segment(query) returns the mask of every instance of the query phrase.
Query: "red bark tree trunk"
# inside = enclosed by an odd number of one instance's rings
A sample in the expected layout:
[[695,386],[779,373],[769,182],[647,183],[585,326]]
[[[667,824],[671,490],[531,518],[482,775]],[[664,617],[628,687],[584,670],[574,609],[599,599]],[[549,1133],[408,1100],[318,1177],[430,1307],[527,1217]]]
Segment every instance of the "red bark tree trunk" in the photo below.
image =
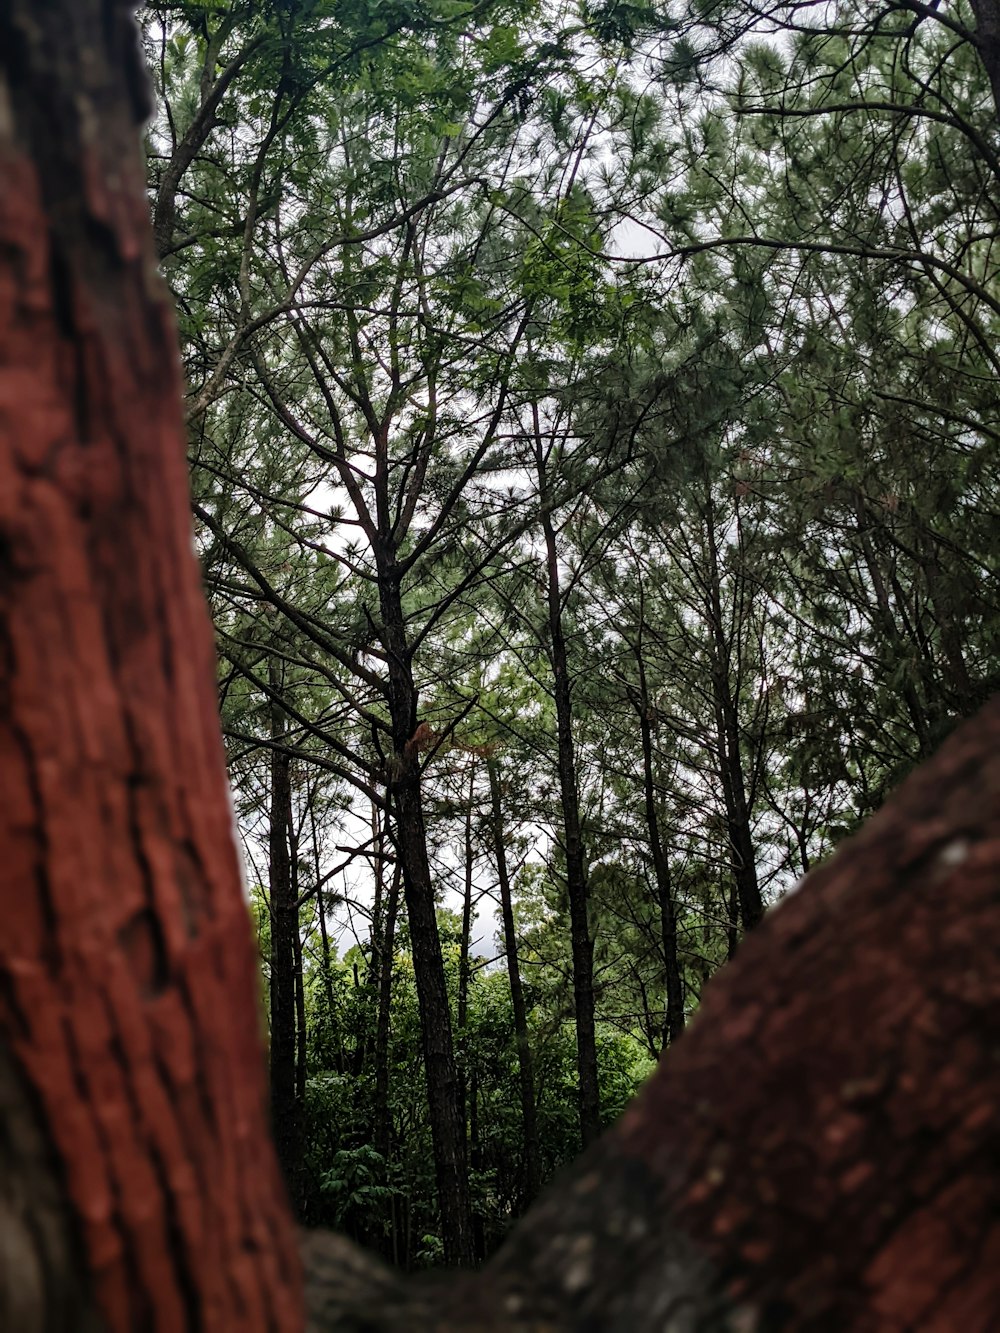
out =
[[[301,1324],[294,1236],[268,1135],[256,959],[241,889],[216,714],[211,634],[192,551],[174,326],[155,266],[137,137],[145,89],[130,12],[121,0],[3,0],[0,4],[0,903],[0,1096],[6,1133],[19,1124],[38,1151],[5,1155],[0,1210],[0,1323],[5,1328],[81,1328],[90,1305],[106,1330],[299,1329]],[[73,1266],[87,1277],[77,1288],[62,1270]]]

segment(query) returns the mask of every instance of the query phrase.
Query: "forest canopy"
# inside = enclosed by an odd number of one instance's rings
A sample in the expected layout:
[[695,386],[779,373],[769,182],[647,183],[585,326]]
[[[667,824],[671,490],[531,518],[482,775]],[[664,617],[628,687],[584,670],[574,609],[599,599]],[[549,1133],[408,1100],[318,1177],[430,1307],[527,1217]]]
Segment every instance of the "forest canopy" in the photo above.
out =
[[273,1123],[283,1170],[300,1217],[346,1231],[407,1268],[483,1260],[557,1167],[610,1123],[694,1013],[707,980],[765,913],[1000,684],[997,214],[1000,203],[1000,17],[992,3],[684,4],[208,0],[144,5],[139,12],[158,105],[148,132],[149,189],[159,258],[179,315],[197,539],[217,637],[221,715],[267,990]]

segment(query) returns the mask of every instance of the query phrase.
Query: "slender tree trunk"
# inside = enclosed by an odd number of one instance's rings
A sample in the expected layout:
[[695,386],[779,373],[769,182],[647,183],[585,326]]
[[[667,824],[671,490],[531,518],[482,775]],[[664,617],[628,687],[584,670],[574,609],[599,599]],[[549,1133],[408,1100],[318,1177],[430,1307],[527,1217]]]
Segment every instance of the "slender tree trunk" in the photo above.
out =
[[468,1003],[471,974],[471,934],[473,914],[473,895],[475,863],[472,822],[475,793],[475,763],[474,758],[470,763],[469,789],[466,804],[466,813],[464,831],[464,859],[463,905],[460,946],[460,959],[457,1004],[457,1024],[464,1053],[467,1043]]
[[724,800],[733,880],[739,908],[739,918],[745,931],[752,930],[763,917],[764,909],[757,875],[755,850],[744,777],[739,731],[735,709],[720,668],[713,678],[716,700],[716,728],[720,783]]
[[[287,753],[272,748],[270,755],[269,831],[268,835],[270,936],[269,968],[270,1020],[270,1075],[272,1131],[282,1169],[296,1210],[300,1208],[301,1162],[300,1103],[296,1088],[298,911],[290,859],[289,837],[291,809],[290,761]],[[270,738],[281,743],[285,734],[285,717],[280,705],[274,702],[270,706]],[[271,663],[271,688],[280,688],[279,672]]]
[[446,1263],[457,1266],[472,1265],[470,1216],[464,1118],[461,1110],[449,1004],[428,861],[419,783],[411,776],[399,783],[394,794],[397,819],[397,832],[421,1021],[421,1031]]
[[321,944],[324,994],[327,1006],[327,1020],[332,1032],[336,1007],[334,995],[332,975],[332,953],[326,919],[327,905],[320,858],[319,842],[315,819],[315,808],[311,804],[310,811],[311,833],[313,860],[313,871],[316,888],[316,908]]
[[[890,598],[871,537],[871,526],[864,496],[859,491],[855,496],[856,530],[863,558],[875,596],[875,625],[897,659],[903,659],[907,651],[907,646],[897,624]],[[918,755],[922,757],[928,752],[929,742],[928,721],[924,704],[909,674],[904,672],[900,692],[906,705],[918,744]]]
[[517,1048],[520,1098],[524,1147],[524,1205],[537,1197],[541,1182],[541,1170],[532,1057],[527,1020],[527,1010],[519,967],[518,948],[507,859],[502,799],[498,762],[492,755],[487,761],[491,798],[491,833],[500,895],[504,942]]
[[467,1107],[468,1093],[468,1012],[471,975],[471,935],[473,911],[474,853],[472,832],[475,774],[475,759],[470,762],[469,790],[466,805],[464,833],[464,867],[463,900],[460,940],[458,987],[456,1013],[458,1034],[460,1097],[464,1116]]
[[175,330],[154,260],[138,139],[145,83],[129,8],[109,0],[4,0],[0,7],[0,896],[0,1309],[0,1326],[22,1333],[59,1333],[100,1327],[103,1333],[175,1333],[187,1329],[302,1330],[295,1237],[267,1127],[267,1094],[259,1025],[257,958],[240,882],[218,725],[212,636],[192,550]]
[[375,1087],[374,1142],[376,1149],[388,1165],[392,1143],[392,1124],[389,1100],[389,1050],[392,986],[395,938],[400,886],[400,869],[397,863],[386,893],[385,919],[380,950],[381,969],[379,979],[379,991],[374,1053],[375,1075]]
[[386,855],[386,826],[379,809],[373,801],[371,809],[372,861],[374,884],[369,955],[364,984],[367,993],[365,1006],[367,1018],[360,1026],[355,1046],[354,1067],[358,1076],[367,1066],[378,1018],[380,982],[383,967],[382,950],[386,927],[387,899],[385,879]]
[[724,906],[728,923],[727,934],[727,961],[731,961],[735,955],[738,947],[739,940],[740,902],[739,888],[735,875],[732,874],[730,887],[728,895],[724,897]]
[[[382,1159],[385,1185],[392,1187],[393,1126],[390,1102],[390,1058],[391,1010],[395,939],[401,877],[398,861],[384,889],[382,924],[377,957],[379,964],[376,1019],[373,1052],[374,1076],[373,1145]],[[383,1210],[378,1225],[379,1249],[398,1262],[397,1196],[394,1192],[389,1197],[387,1213]],[[389,1230],[385,1235],[386,1222]]]
[[589,893],[580,815],[575,747],[572,730],[572,703],[567,648],[564,633],[557,542],[548,500],[539,417],[535,407],[534,418],[542,529],[546,553],[547,601],[550,661],[553,673],[553,695],[557,726],[558,766],[561,797],[566,886],[569,905],[577,1053],[579,1112],[582,1144],[587,1147],[600,1132],[600,1104],[596,1047],[595,1003],[593,973],[593,946],[588,913]]
[[296,1002],[296,1025],[297,1029],[295,1090],[299,1110],[300,1128],[304,1102],[308,1069],[307,1056],[307,1036],[303,960],[301,940],[297,933],[295,950]]
[[665,1003],[662,1043],[664,1048],[679,1038],[685,1026],[683,980],[678,954],[676,913],[668,854],[661,837],[654,775],[651,710],[644,663],[641,651],[636,651],[639,685],[639,695],[636,704],[639,720],[643,767],[645,813],[654,868],[661,933],[661,945],[664,963]]
[[731,681],[731,645],[726,635],[722,603],[714,506],[709,481],[706,499],[706,535],[708,558],[707,610],[713,645],[713,663],[712,676],[720,782],[724,798],[734,881],[739,901],[740,917],[744,931],[749,931],[759,923],[765,913],[758,879],[750,808],[746,790],[739,720],[739,703]]
[[[299,1121],[300,1165],[304,1130],[303,1119],[307,1071],[307,1035],[302,941],[299,926],[300,881],[299,876],[299,831],[296,826],[289,806],[288,826],[289,830],[290,876],[291,899],[295,910],[294,950],[296,1051],[295,1056],[295,1085],[297,1112]],[[300,1170],[300,1188],[303,1183]]]
[[372,835],[374,891],[372,910],[371,955],[369,969],[369,980],[377,995],[379,979],[382,971],[380,953],[382,937],[384,933],[384,921],[386,904],[385,891],[385,829],[381,813],[377,805],[372,801],[370,826]]
[[464,1112],[461,1103],[450,1010],[427,847],[422,792],[416,692],[396,567],[385,556],[379,584],[384,643],[388,659],[394,750],[391,760],[390,789],[396,824],[396,843],[401,865],[419,1008],[435,1169],[446,1263],[465,1268],[473,1263]]
[[[476,1172],[481,1164],[478,1118],[478,1089],[475,1070],[470,1071],[470,1048],[468,1020],[472,964],[471,951],[471,934],[473,919],[473,896],[475,861],[473,837],[473,813],[475,794],[475,759],[471,758],[464,833],[464,877],[457,1005],[460,1092],[463,1114],[468,1116],[471,1172]],[[483,1222],[481,1210],[470,1202],[471,1214],[473,1262],[479,1263],[483,1257]]]

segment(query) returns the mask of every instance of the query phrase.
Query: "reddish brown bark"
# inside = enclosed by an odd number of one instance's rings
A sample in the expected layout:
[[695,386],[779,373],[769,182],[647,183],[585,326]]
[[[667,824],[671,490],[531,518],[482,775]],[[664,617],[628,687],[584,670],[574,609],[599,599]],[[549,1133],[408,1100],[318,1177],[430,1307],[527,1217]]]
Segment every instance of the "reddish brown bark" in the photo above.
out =
[[[122,72],[139,75],[130,15],[123,4],[94,0],[39,5],[30,0],[0,2],[0,903],[0,1045],[13,1059],[10,1097],[36,1117],[105,1329],[291,1329],[301,1327],[292,1230],[267,1133],[255,956],[239,882],[216,714],[211,634],[192,553],[174,328],[154,262],[137,140],[138,107]],[[11,1261],[4,1230],[1,1308],[14,1309],[24,1264]],[[38,1327],[82,1327],[82,1315],[47,1311]]]

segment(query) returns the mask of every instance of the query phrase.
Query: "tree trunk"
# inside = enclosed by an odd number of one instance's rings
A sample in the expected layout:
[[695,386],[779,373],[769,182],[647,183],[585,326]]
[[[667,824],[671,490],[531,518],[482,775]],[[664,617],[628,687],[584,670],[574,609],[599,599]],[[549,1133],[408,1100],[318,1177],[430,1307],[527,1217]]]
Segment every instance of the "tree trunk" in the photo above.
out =
[[475,861],[473,838],[473,807],[475,796],[475,758],[470,761],[469,789],[466,804],[464,832],[464,879],[457,1004],[457,1023],[460,1044],[463,1054],[463,1102],[465,1097],[467,1045],[468,1005],[471,977],[471,933],[473,917],[473,896]]
[[308,1066],[308,1046],[303,953],[301,933],[299,928],[300,878],[300,845],[301,825],[296,825],[289,798],[289,811],[288,822],[290,865],[290,897],[294,908],[295,922],[292,936],[294,945],[293,960],[295,984],[295,1022],[296,1026],[295,1085],[299,1123],[300,1151],[299,1157],[301,1189],[301,1160],[304,1108]]
[[725,805],[733,876],[739,902],[740,918],[744,931],[753,929],[763,917],[764,909],[758,881],[750,808],[746,790],[739,722],[739,703],[730,678],[731,643],[726,637],[722,604],[714,505],[709,484],[706,501],[706,535],[709,564],[706,606],[713,643],[713,664],[712,677],[720,783]]
[[989,78],[997,116],[1000,117],[1000,0],[969,0],[976,20],[975,41],[976,48]]
[[466,1268],[473,1263],[464,1117],[461,1109],[448,996],[428,861],[419,783],[411,776],[395,789],[399,852],[402,864],[405,897],[421,1021],[421,1033],[445,1257],[447,1264]]
[[379,585],[383,640],[388,660],[394,747],[389,783],[396,824],[396,842],[401,865],[419,1009],[436,1180],[446,1263],[465,1268],[473,1263],[464,1113],[460,1098],[450,1010],[429,860],[423,808],[417,714],[418,695],[414,683],[397,570],[385,555]]
[[[464,835],[464,877],[457,1005],[457,1021],[460,1063],[459,1067],[461,1106],[468,1119],[470,1171],[474,1174],[481,1170],[482,1160],[478,1112],[478,1087],[476,1069],[470,1070],[470,1044],[468,1026],[470,988],[472,976],[471,935],[473,920],[473,899],[475,860],[475,848],[473,838],[473,818],[476,766],[475,757],[470,757],[469,787],[467,796]],[[485,1253],[484,1229],[482,1209],[471,1204],[471,1243],[473,1262],[479,1264]]]
[[[864,565],[868,573],[875,596],[874,625],[892,655],[889,661],[894,669],[903,662],[913,647],[912,642],[908,645],[899,629],[871,536],[871,524],[864,496],[859,490],[854,497],[856,529]],[[922,758],[928,753],[929,729],[925,706],[915,686],[910,672],[904,670],[899,690],[906,705],[918,744],[918,756]]]
[[[481,1275],[463,1285],[395,1286],[391,1276],[367,1279],[366,1326],[381,1333],[418,1327],[425,1318],[443,1333],[474,1327],[494,1333],[524,1333],[543,1326],[552,1333],[779,1330],[783,1333],[991,1333],[1000,1326],[1000,1127],[994,1110],[1000,1097],[1000,895],[1000,702],[999,697],[907,782],[878,815],[766,918],[709,986],[700,1016],[622,1119],[524,1221]],[[320,1319],[344,1293],[321,1277],[331,1254],[321,1237],[309,1243],[313,1308]]]
[[518,948],[506,851],[503,812],[498,764],[495,758],[491,757],[486,760],[491,794],[491,830],[501,902],[504,942],[518,1056],[519,1085],[524,1143],[524,1202],[531,1202],[537,1195],[542,1180],[531,1049],[527,1021],[527,1011],[519,968]]
[[[272,1131],[282,1171],[296,1211],[301,1210],[301,1105],[297,1087],[297,993],[299,981],[297,959],[299,955],[297,895],[291,866],[289,837],[291,813],[290,759],[285,752],[272,748],[269,759],[270,773],[268,849],[270,938],[269,965],[270,1033],[270,1078]],[[285,718],[280,705],[272,701],[270,708],[270,737],[280,742],[285,735]],[[280,689],[280,674],[271,663],[271,688]]]
[[153,255],[136,125],[148,109],[129,7],[108,0],[0,2],[0,892],[5,918],[0,940],[0,1152],[0,1325],[26,1333],[100,1327],[106,1332],[301,1328],[294,1233],[268,1132],[256,954],[240,883],[218,726],[212,638],[192,549],[174,328]]
[[[483,1164],[482,1146],[479,1125],[478,1071],[474,1068],[471,1073],[469,1089],[469,1119],[470,1169],[474,1176],[481,1173]],[[478,1265],[486,1256],[486,1241],[484,1219],[481,1208],[476,1208],[473,1212],[472,1224],[473,1228],[473,1253]]]
[[597,1062],[593,962],[594,947],[589,925],[589,891],[580,816],[575,747],[572,729],[572,703],[567,650],[563,625],[557,542],[548,502],[538,409],[533,408],[542,529],[546,552],[546,580],[550,662],[553,670],[553,696],[557,727],[558,765],[562,814],[566,888],[569,906],[577,1054],[578,1087],[581,1140],[584,1147],[595,1140],[600,1130],[600,1105]]
[[662,1043],[663,1048],[679,1039],[684,1029],[684,985],[678,956],[676,910],[674,901],[669,858],[661,837],[654,779],[651,710],[642,651],[636,651],[639,682],[639,696],[636,702],[639,719],[643,766],[645,811],[655,875],[664,967],[665,1008]]
[[400,884],[400,869],[397,861],[386,895],[384,925],[382,930],[379,950],[380,964],[379,988],[374,1051],[375,1078],[374,1115],[374,1145],[388,1166],[391,1149],[392,1123],[389,1102],[389,1050],[392,984],[396,925]]
[[374,891],[372,908],[371,947],[368,975],[368,984],[377,995],[380,976],[382,972],[380,952],[382,938],[384,934],[386,905],[385,882],[386,857],[385,853],[386,839],[382,813],[377,805],[372,801],[371,810],[371,843],[373,852],[372,867],[374,882]]

